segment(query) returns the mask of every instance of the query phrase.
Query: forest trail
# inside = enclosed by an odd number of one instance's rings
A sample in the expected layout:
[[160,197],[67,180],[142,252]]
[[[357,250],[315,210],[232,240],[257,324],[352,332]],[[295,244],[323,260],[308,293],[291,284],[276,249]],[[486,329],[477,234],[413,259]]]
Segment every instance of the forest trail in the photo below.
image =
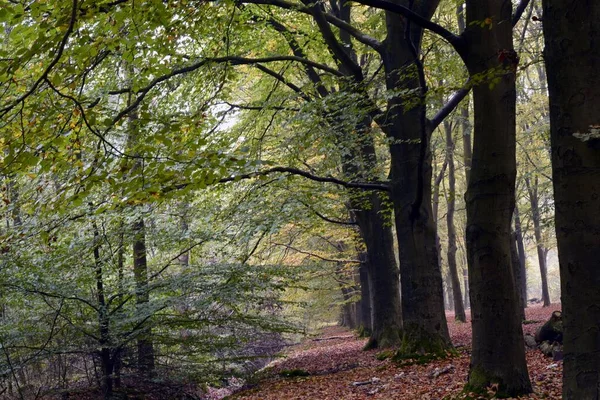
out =
[[[289,348],[282,359],[274,362],[266,369],[264,378],[254,388],[235,394],[229,398],[237,400],[293,400],[308,399],[329,400],[352,399],[463,399],[460,395],[467,378],[471,340],[471,323],[455,323],[453,314],[448,314],[449,327],[452,340],[460,355],[444,360],[431,362],[425,365],[398,366],[389,360],[378,360],[377,356],[382,350],[361,351],[367,339],[357,338],[350,330],[335,326],[324,328],[318,336],[306,339],[299,344]],[[527,349],[527,362],[535,393],[522,399],[561,399],[562,362],[556,362],[542,355],[540,351]],[[528,307],[526,312],[528,323],[523,325],[524,334],[532,334],[551,315],[552,311],[560,309],[560,305],[554,304],[546,309],[538,305]],[[308,376],[285,377],[284,375],[297,375],[303,372]]]

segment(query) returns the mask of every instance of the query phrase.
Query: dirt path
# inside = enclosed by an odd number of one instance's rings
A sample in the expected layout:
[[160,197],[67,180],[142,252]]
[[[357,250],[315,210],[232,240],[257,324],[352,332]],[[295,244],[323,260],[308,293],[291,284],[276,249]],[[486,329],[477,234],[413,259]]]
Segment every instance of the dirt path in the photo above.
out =
[[[426,365],[415,365],[400,367],[388,360],[378,360],[376,356],[382,350],[362,351],[365,340],[357,338],[348,330],[338,327],[328,327],[315,339],[307,339],[300,344],[289,349],[285,358],[274,363],[257,386],[230,397],[237,400],[281,400],[308,399],[329,400],[352,399],[433,399],[458,398],[467,377],[471,339],[470,323],[462,324],[454,323],[452,315],[448,315],[449,326],[453,342],[459,351],[459,355],[450,359],[432,362]],[[544,357],[539,351],[527,350],[527,357],[529,370],[535,393],[522,399],[560,399],[562,363]],[[527,312],[527,320],[543,321],[560,306],[554,305],[550,308],[530,307]],[[533,333],[542,322],[523,325],[525,333]],[[282,377],[287,374],[307,373],[309,376]]]

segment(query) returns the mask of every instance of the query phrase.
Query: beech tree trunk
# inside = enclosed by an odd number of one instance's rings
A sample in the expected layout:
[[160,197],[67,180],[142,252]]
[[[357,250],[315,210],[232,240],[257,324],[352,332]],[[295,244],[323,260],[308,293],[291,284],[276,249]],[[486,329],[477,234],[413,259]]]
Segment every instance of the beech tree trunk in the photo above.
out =
[[[134,268],[133,269],[136,286],[136,303],[139,309],[148,312],[142,309],[149,304],[148,275],[145,236],[145,227],[143,218],[139,218],[134,224],[133,229],[134,234],[133,255]],[[154,369],[154,348],[151,336],[151,329],[147,324],[143,323],[140,327],[137,341],[138,357],[138,367],[143,374],[151,375]]]
[[[471,136],[472,127],[470,123],[469,102],[469,96],[467,96],[460,108],[461,123],[463,150],[463,162],[466,181],[466,185],[468,185],[470,175],[472,155]],[[461,2],[457,7],[456,11],[459,33],[462,34],[466,28],[464,3]],[[470,308],[469,293],[468,270],[463,268],[464,306],[466,308]]]
[[[372,329],[367,348],[395,346],[399,344],[402,321],[399,288],[399,275],[393,245],[393,236],[389,220],[389,213],[382,204],[387,194],[377,193],[360,193],[349,191],[350,211],[354,216],[365,244],[368,256],[368,270]],[[345,132],[337,132],[337,144],[340,149],[342,169],[347,178],[365,181],[371,180],[377,160],[371,129],[371,116],[365,116],[363,120],[357,123],[353,130],[362,133],[353,137],[361,137],[360,141],[349,141],[345,139]],[[338,61],[340,73],[346,75],[347,82],[340,84],[342,90],[346,89],[348,81],[359,85],[362,79],[348,70],[348,62],[343,62],[341,58],[347,58],[360,69],[350,36],[344,29],[340,31],[341,46],[328,24],[319,5],[307,0],[303,2],[313,10],[313,18],[320,31],[330,51]],[[327,84],[322,81],[319,75],[313,67],[306,65],[305,70],[308,79],[314,84],[317,98],[325,98],[331,94]],[[307,59],[302,48],[284,26],[273,20],[271,25],[285,36],[294,55]],[[345,0],[336,1],[337,17],[351,24],[351,8]],[[345,125],[333,120],[332,126]],[[360,92],[360,98],[364,99],[365,94]],[[368,109],[370,105],[366,104],[364,108]],[[348,90],[354,90],[351,86]]]
[[389,222],[384,219],[385,212],[382,207],[380,195],[372,192],[369,196],[370,209],[365,209],[364,205],[359,209],[355,211],[357,221],[359,225],[361,234],[366,245],[368,256],[368,275],[370,283],[372,330],[367,348],[397,346],[400,342],[400,336],[402,325],[402,320],[399,288],[400,284],[393,247],[393,237]]
[[513,272],[515,279],[515,287],[520,315],[523,322],[526,318],[525,311],[525,306],[527,299],[523,295],[521,290],[523,277],[521,272],[520,265],[519,255],[516,242],[516,233],[514,232],[512,233],[511,248],[511,256]]
[[[398,95],[392,96],[388,101],[386,122],[380,126],[390,139],[391,171],[391,194],[394,210],[400,260],[403,330],[403,337],[400,353],[406,355],[427,352],[440,353],[451,347],[445,315],[442,281],[436,242],[436,226],[432,216],[431,155],[429,147],[430,133],[426,126],[424,102],[426,90],[425,81],[418,53],[420,48],[422,29],[417,26],[407,27],[406,20],[391,12],[386,12],[387,35],[382,53],[387,89],[391,91],[414,89],[420,100],[412,107],[406,107],[404,98]],[[414,11],[429,19],[437,7],[439,0],[420,1]]]
[[600,18],[600,2],[592,0],[543,0],[543,22],[546,47],[544,53],[546,64],[550,105],[552,161],[555,209],[555,223],[561,276],[564,346],[563,400],[600,399],[600,289],[600,269],[598,265],[598,247],[600,242],[600,32],[598,25]]
[[503,0],[468,0],[466,4],[467,18],[467,28],[464,35],[468,48],[465,59],[470,75],[493,74],[496,79],[493,83],[487,81],[474,86],[474,137],[472,165],[466,198],[467,214],[467,248],[469,271],[473,343],[468,385],[477,390],[483,390],[491,384],[498,384],[499,395],[514,396],[532,392],[526,364],[523,335],[511,259],[511,223],[515,200],[516,156],[516,100],[515,77],[518,60],[513,48],[511,19],[512,2]]
[[[441,254],[442,250],[441,245],[441,240],[439,234],[439,217],[438,219],[439,209],[440,187],[444,177],[447,166],[447,159],[444,159],[441,169],[437,173],[433,186],[432,201],[432,215],[435,222],[436,230],[436,245],[438,257],[438,264],[442,269],[442,259]],[[447,287],[447,282],[443,281],[443,291],[444,305],[445,309],[451,309],[451,300],[450,303],[447,299],[448,292]]]
[[92,222],[93,234],[93,253],[95,268],[96,295],[98,306],[98,314],[99,330],[98,343],[100,348],[97,353],[99,357],[100,361],[102,375],[101,380],[103,396],[106,399],[111,399],[113,392],[113,377],[114,361],[111,356],[109,319],[105,295],[103,273],[103,265],[100,253],[100,237],[96,221]]
[[454,218],[456,199],[456,185],[454,155],[454,141],[452,137],[452,130],[450,124],[445,121],[444,125],[446,140],[446,156],[448,167],[448,183],[447,206],[447,212],[446,217],[448,237],[447,259],[451,281],[455,314],[455,320],[461,322],[466,322],[466,316],[464,306],[462,300],[462,295],[456,259],[457,246],[456,243],[456,229],[454,225]]
[[[471,125],[469,121],[469,106],[467,101],[461,108],[461,120],[463,144],[463,161],[467,186],[470,179],[471,164],[472,158],[471,135]],[[464,304],[465,308],[470,308],[469,292],[468,269],[463,269]],[[459,22],[463,17],[461,12],[460,15]],[[464,30],[464,21],[461,30]]]
[[547,307],[551,305],[548,287],[547,268],[546,256],[547,252],[543,242],[541,231],[541,220],[539,208],[538,181],[538,177],[535,177],[532,183],[528,177],[526,177],[525,181],[529,196],[532,214],[532,219],[534,226],[534,236],[536,241],[536,245],[541,278],[542,294],[543,306]]
[[[389,213],[384,209],[383,204],[386,193],[349,191],[350,211],[353,215],[365,244],[368,259],[366,265],[368,269],[371,315],[371,336],[365,348],[386,347],[391,347],[399,344],[402,325],[398,269],[393,248],[393,235],[390,224]],[[369,117],[356,126],[356,131],[361,133],[362,140],[358,143],[345,144],[341,137],[339,145],[342,150],[342,169],[346,177],[353,179],[359,178],[364,181],[370,180],[377,161]]]
[[371,334],[372,328],[372,315],[371,299],[372,297],[370,289],[369,268],[367,264],[368,262],[368,255],[365,253],[361,253],[360,260],[361,260],[361,264],[359,268],[360,279],[361,299],[359,304],[360,308],[360,315],[361,317],[360,322],[363,333],[366,336]]
[[524,306],[526,309],[528,305],[527,282],[526,259],[523,236],[522,231],[522,226],[518,207],[515,203],[514,215],[515,223],[515,238],[517,246],[519,261],[519,265],[522,277],[520,291],[521,289],[521,295],[524,300]]

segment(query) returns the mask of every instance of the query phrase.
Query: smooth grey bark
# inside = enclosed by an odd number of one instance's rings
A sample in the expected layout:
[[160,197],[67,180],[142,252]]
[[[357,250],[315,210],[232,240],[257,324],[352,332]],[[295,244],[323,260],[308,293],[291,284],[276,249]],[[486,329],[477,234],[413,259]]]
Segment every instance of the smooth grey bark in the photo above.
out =
[[[433,184],[432,203],[432,211],[433,219],[436,225],[436,245],[438,256],[438,265],[442,268],[442,258],[441,256],[442,252],[441,241],[438,228],[439,220],[438,216],[439,212],[440,187],[444,177],[447,166],[447,161],[445,158],[440,170],[437,174]],[[447,291],[445,283],[443,286],[443,295],[445,303],[445,309],[449,309],[450,303],[446,300],[447,296]]]
[[[460,110],[461,116],[462,144],[463,142],[463,162],[466,181],[466,186],[468,186],[470,176],[472,157],[471,132],[472,128],[469,119],[469,105],[467,100]],[[470,308],[469,293],[468,269],[463,269],[464,304],[465,308]]]
[[445,120],[444,127],[446,142],[446,158],[448,166],[448,182],[447,205],[447,212],[446,217],[448,237],[447,257],[453,297],[453,302],[455,313],[455,320],[461,322],[466,322],[466,316],[462,296],[456,258],[457,247],[456,230],[454,223],[454,219],[456,199],[456,185],[454,155],[454,141],[452,135],[452,128],[449,122]]
[[[516,157],[516,97],[515,78],[518,58],[513,48],[511,19],[512,2],[503,0],[468,0],[466,4],[466,29],[464,35],[468,49],[464,58],[471,77],[492,73],[498,81],[491,85],[487,82],[475,85],[473,89],[474,109],[474,137],[472,167],[466,195],[467,219],[467,252],[468,256],[473,342],[469,376],[469,387],[482,391],[491,384],[498,384],[498,392],[505,396],[515,396],[532,392],[525,357],[524,342],[511,259],[511,222],[515,201]],[[490,23],[482,27],[481,22],[489,18]]]
[[598,263],[598,250],[600,239],[600,75],[600,31],[597,24],[600,19],[600,2],[591,0],[543,0],[544,35],[546,46],[544,52],[547,73],[550,108],[552,163],[555,209],[555,223],[560,269],[564,343],[563,400],[600,399],[600,289],[600,269]]
[[[137,311],[139,313],[146,313],[149,311],[144,309],[149,305],[149,298],[148,271],[146,245],[146,230],[143,216],[138,216],[135,221],[131,224],[131,229],[133,237],[132,251],[133,263],[133,272],[135,284],[135,296]],[[152,329],[147,323],[147,321],[142,321],[137,328],[137,367],[143,376],[151,377],[153,373],[155,365],[154,354],[154,345],[152,339]],[[134,154],[138,155],[135,146],[139,144],[139,139],[137,129],[138,116],[137,112],[133,112],[128,116],[129,130],[127,138],[126,148]],[[135,158],[130,165],[131,166],[130,173],[133,176],[142,172],[142,164],[140,158]],[[131,98],[129,98],[127,103],[131,102]]]
[[551,304],[548,287],[547,260],[547,250],[544,245],[541,230],[541,219],[539,207],[538,181],[538,177],[534,177],[532,182],[528,177],[525,177],[525,182],[529,197],[534,228],[534,235],[536,243],[541,279],[542,297],[544,307],[548,307]]

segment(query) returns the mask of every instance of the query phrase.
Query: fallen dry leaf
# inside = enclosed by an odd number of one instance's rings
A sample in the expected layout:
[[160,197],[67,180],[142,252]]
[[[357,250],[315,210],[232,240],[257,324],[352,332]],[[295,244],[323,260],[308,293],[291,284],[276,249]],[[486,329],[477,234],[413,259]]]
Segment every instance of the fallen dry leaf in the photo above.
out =
[[[447,313],[451,338],[459,353],[456,357],[432,362],[426,365],[415,365],[399,367],[389,360],[377,360],[376,356],[381,350],[362,351],[366,340],[357,338],[349,331],[341,327],[330,327],[323,330],[318,340],[309,339],[289,349],[285,358],[272,364],[266,378],[252,389],[235,394],[230,398],[240,400],[289,400],[312,399],[324,400],[355,399],[408,400],[412,399],[439,400],[446,398],[458,398],[467,379],[471,341],[471,323],[455,323],[453,314]],[[561,399],[562,362],[555,362],[536,350],[528,349],[526,355],[534,393],[520,399]],[[537,305],[529,307],[526,312],[528,321],[540,321],[523,325],[524,333],[534,334],[536,329],[551,315],[552,311],[561,309],[556,303],[547,309]],[[306,371],[311,375],[305,377],[285,378],[277,375],[282,371],[296,369]]]

